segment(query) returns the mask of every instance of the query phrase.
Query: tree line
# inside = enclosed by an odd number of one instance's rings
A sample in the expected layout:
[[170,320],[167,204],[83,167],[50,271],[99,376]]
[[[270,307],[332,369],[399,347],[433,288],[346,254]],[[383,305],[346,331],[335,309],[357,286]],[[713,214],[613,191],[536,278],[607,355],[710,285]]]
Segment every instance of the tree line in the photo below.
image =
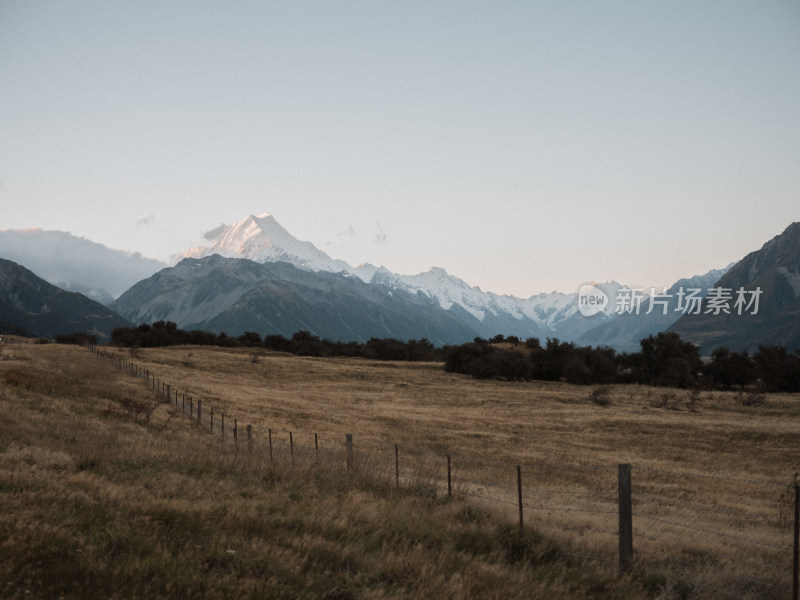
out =
[[684,388],[699,388],[741,389],[756,383],[769,392],[800,392],[800,350],[790,354],[784,346],[761,346],[752,356],[747,351],[735,352],[723,347],[715,349],[708,360],[702,361],[697,346],[683,340],[675,332],[662,332],[640,340],[640,352],[620,353],[609,347],[583,347],[549,337],[543,347],[537,338],[529,338],[523,342],[515,337],[497,336],[488,340],[477,338],[472,342],[445,348],[445,371],[470,375],[476,378],[493,378],[509,380],[538,380],[565,381],[575,384],[635,383]]
[[440,361],[443,357],[443,351],[425,338],[417,340],[402,341],[392,338],[372,338],[365,343],[332,341],[322,338],[307,331],[297,331],[290,339],[278,334],[269,334],[262,337],[258,332],[246,332],[237,337],[229,336],[223,332],[218,334],[199,330],[185,331],[178,328],[174,322],[157,321],[151,325],[143,324],[135,328],[121,327],[113,330],[111,336],[111,344],[127,347],[158,347],[174,345],[209,345],[227,347],[237,347],[264,348],[304,356],[327,357],[358,357],[380,360],[415,361]]
[[327,357],[357,357],[380,360],[407,361],[443,361],[445,371],[469,375],[481,379],[566,381],[575,384],[636,383],[668,387],[738,389],[757,384],[769,392],[800,392],[800,350],[791,354],[784,346],[760,346],[756,353],[730,351],[722,346],[714,350],[709,359],[702,361],[696,346],[681,339],[677,333],[663,332],[641,339],[639,352],[619,353],[608,347],[580,346],[554,338],[547,338],[544,345],[535,337],[522,340],[515,336],[498,335],[489,339],[476,338],[469,343],[436,347],[427,339],[403,341],[392,338],[372,338],[365,343],[332,341],[305,331],[298,331],[289,338],[276,334],[261,335],[255,332],[246,332],[237,337],[197,330],[183,331],[172,322],[158,321],[150,325],[115,328],[111,335],[112,343],[123,347],[156,347],[174,345],[203,345],[262,348],[304,356]]

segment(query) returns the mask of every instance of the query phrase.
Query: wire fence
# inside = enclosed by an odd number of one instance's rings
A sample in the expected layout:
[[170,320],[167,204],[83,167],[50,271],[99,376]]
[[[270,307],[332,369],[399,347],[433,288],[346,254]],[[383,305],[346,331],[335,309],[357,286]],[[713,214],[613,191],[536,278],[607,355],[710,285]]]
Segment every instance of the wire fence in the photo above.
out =
[[316,467],[352,472],[392,486],[415,489],[419,493],[460,499],[531,529],[554,541],[563,553],[614,571],[641,568],[661,576],[660,585],[667,592],[689,584],[697,597],[798,598],[798,570],[800,539],[800,485],[796,482],[779,482],[656,469],[625,465],[513,464],[471,454],[451,454],[344,433],[293,431],[277,428],[257,429],[214,407],[209,400],[188,396],[134,363],[93,348],[93,352],[118,368],[143,379],[159,397],[210,434],[240,449],[258,453],[280,467],[299,469]]

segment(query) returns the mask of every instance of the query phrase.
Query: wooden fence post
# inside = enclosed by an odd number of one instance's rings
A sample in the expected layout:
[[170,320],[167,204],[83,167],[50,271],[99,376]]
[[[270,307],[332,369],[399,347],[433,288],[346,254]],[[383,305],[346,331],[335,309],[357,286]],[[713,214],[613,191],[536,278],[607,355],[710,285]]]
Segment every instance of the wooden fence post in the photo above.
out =
[[447,477],[448,497],[452,498],[452,490],[451,467],[451,454],[446,454],[447,462]]
[[318,439],[318,435],[315,431],[314,435],[315,447],[315,462],[318,463],[319,461],[319,452]]
[[269,428],[268,431],[269,449],[269,453],[270,459],[272,462],[273,456],[273,448],[272,443],[271,428]]
[[238,452],[238,421],[235,417],[234,421],[234,425],[233,434],[235,442],[235,447]]
[[394,444],[395,458],[395,487],[399,489],[399,449],[398,444]]
[[198,398],[197,407],[197,419],[198,423],[201,423],[201,416],[202,400]]
[[524,527],[523,520],[523,501],[522,488],[521,469],[521,465],[517,465],[517,481],[518,493],[519,515],[519,527],[522,531]]
[[618,470],[619,506],[619,568],[620,572],[628,571],[632,565],[633,557],[631,481],[631,464],[618,464]]
[[347,470],[351,472],[354,468],[353,440],[353,435],[349,433],[346,436],[346,458]]
[[289,433],[290,447],[291,463],[292,469],[294,466],[294,457],[293,440],[293,436],[291,430]]

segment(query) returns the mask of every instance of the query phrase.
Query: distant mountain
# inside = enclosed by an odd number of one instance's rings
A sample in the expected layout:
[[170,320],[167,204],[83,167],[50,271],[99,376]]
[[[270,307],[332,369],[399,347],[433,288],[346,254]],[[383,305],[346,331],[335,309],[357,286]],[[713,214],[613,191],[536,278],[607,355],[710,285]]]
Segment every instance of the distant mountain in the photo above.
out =
[[63,231],[44,231],[40,229],[16,230],[0,230],[0,257],[21,264],[52,284],[67,290],[81,293],[104,304],[110,304],[114,299],[136,282],[151,275],[168,265],[160,261],[145,258],[138,254],[113,249]]
[[172,321],[185,330],[200,329],[237,336],[249,330],[263,334],[280,334],[288,337],[301,330],[336,341],[365,341],[372,337],[392,337],[403,340],[426,338],[435,344],[461,343],[472,339],[478,334],[428,298],[376,285],[370,285],[347,273],[313,272],[299,269],[292,264],[280,262],[257,263],[251,260],[227,258],[213,254],[199,259],[188,258],[136,284],[116,300],[112,307],[133,323],[149,323],[156,320]]
[[[704,297],[706,292],[736,263],[732,263],[723,269],[713,269],[705,274],[679,280],[663,293],[663,290],[656,290],[652,310],[650,306],[650,293],[643,299],[639,311],[624,312],[587,331],[579,340],[583,345],[608,345],[620,351],[635,352],[640,350],[640,340],[664,331],[681,317],[683,311],[679,305],[681,291],[687,294],[689,290],[700,290],[699,297]],[[657,304],[658,299],[664,300],[664,304]]]
[[78,293],[65,291],[47,282],[29,270],[9,260],[0,259],[0,332],[15,333],[22,331],[31,333],[36,336],[52,338],[59,334],[82,332],[96,335],[99,341],[107,341],[114,327],[129,326],[130,323],[103,305]]
[[[260,263],[287,262],[303,270],[315,272],[341,273],[354,276],[368,284],[397,291],[433,301],[453,318],[478,336],[493,336],[497,334],[544,338],[549,336],[575,339],[604,320],[611,318],[612,307],[588,321],[578,313],[577,294],[541,294],[525,299],[485,292],[436,267],[416,275],[402,275],[393,273],[385,268],[366,264],[354,267],[341,260],[335,260],[308,242],[298,240],[287,231],[268,212],[258,216],[252,215],[233,225],[226,227],[207,247],[191,249],[184,253],[184,257],[207,257],[215,254],[231,258],[244,258]],[[612,282],[604,285],[612,292],[620,285]]]
[[[707,354],[716,347],[723,346],[736,351],[746,350],[755,351],[759,345],[777,345],[786,346],[792,351],[800,348],[800,221],[792,224],[782,233],[766,243],[762,248],[749,254],[728,271],[717,283],[717,287],[727,291],[731,298],[728,304],[728,312],[718,311],[708,300],[703,304],[700,314],[685,314],[668,329],[676,332],[682,337],[699,345],[701,352]],[[739,289],[745,303],[737,308],[735,304],[740,295]],[[754,305],[748,306],[756,297],[758,302],[757,313]]]

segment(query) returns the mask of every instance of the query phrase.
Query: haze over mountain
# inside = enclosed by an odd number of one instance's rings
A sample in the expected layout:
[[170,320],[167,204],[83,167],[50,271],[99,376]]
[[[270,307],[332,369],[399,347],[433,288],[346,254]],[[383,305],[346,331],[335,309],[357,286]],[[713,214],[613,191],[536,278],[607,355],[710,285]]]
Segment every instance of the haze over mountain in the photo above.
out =
[[111,310],[79,293],[66,291],[54,286],[27,269],[9,260],[0,259],[0,332],[16,333],[51,338],[57,335],[81,332],[96,335],[99,342],[108,341],[111,331],[116,327],[130,326],[130,323]]
[[[794,222],[779,235],[764,244],[762,248],[749,254],[736,264],[717,282],[717,286],[729,291],[732,298],[727,312],[721,311],[717,314],[705,303],[699,314],[685,314],[668,329],[676,332],[683,338],[697,344],[702,352],[707,353],[720,345],[734,351],[756,351],[759,345],[772,345],[787,346],[790,351],[800,348],[800,222]],[[744,291],[743,296],[747,303],[757,299],[757,313],[754,305],[737,309],[735,305],[740,289]]]
[[[581,344],[596,345],[607,345],[621,351],[634,352],[640,350],[640,340],[665,330],[679,319],[683,313],[679,305],[681,292],[685,293],[689,290],[699,290],[698,297],[704,297],[707,293],[736,262],[722,269],[713,269],[705,274],[679,280],[663,293],[665,305],[655,304],[651,311],[649,294],[643,297],[639,311],[624,312],[588,331],[580,338]],[[662,294],[663,290],[655,290],[656,294]]]
[[104,304],[108,304],[135,283],[168,265],[164,262],[144,257],[140,254],[111,249],[105,246],[63,231],[44,231],[40,229],[12,230],[0,230],[0,257],[22,265],[50,283],[66,290],[79,292]]

